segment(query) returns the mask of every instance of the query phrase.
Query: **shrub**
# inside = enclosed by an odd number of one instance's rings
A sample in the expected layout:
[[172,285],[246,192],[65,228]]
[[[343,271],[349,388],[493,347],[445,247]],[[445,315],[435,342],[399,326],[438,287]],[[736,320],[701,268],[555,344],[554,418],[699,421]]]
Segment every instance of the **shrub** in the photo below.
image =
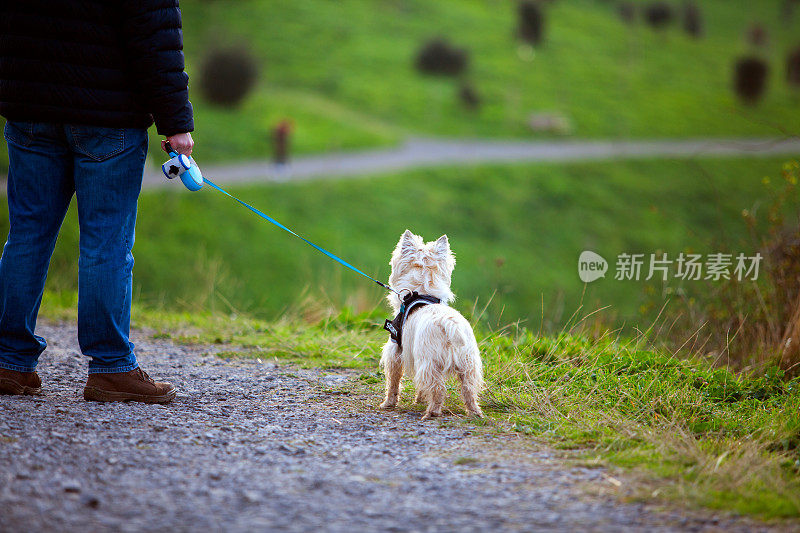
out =
[[649,25],[655,29],[663,29],[673,21],[674,15],[673,9],[670,4],[663,2],[655,2],[648,5],[645,9],[645,19]]
[[738,369],[755,368],[779,365],[790,375],[800,375],[800,260],[800,219],[796,214],[798,210],[798,180],[800,176],[800,164],[795,161],[784,165],[781,180],[764,180],[768,195],[754,201],[755,209],[743,211],[743,219],[751,236],[755,248],[762,257],[757,280],[748,279],[741,281],[734,275],[722,284],[693,287],[690,293],[682,296],[681,301],[685,304],[667,308],[663,323],[675,325],[669,335],[674,348],[713,354],[723,366],[729,364]]
[[473,110],[478,108],[481,102],[480,97],[473,85],[467,82],[460,84],[458,96],[462,104],[468,109]]
[[683,7],[683,26],[686,33],[693,37],[698,38],[703,37],[704,28],[702,15],[698,6],[692,2],[686,2]]
[[753,56],[740,58],[736,63],[735,70],[734,88],[736,93],[743,102],[750,104],[754,104],[762,97],[766,87],[766,82],[768,74],[768,65],[763,59]]
[[223,48],[211,50],[206,56],[201,66],[199,86],[206,99],[215,104],[228,107],[233,107],[240,103],[253,87],[258,77],[258,70],[255,60],[245,48],[235,48]]
[[427,74],[456,76],[462,73],[466,70],[468,63],[468,54],[466,50],[457,48],[448,43],[444,38],[436,38],[426,43],[419,52],[416,61],[416,68],[420,71]]
[[792,87],[800,88],[800,47],[798,47],[789,53],[787,60],[787,81]]
[[518,11],[519,24],[518,31],[519,38],[532,45],[537,45],[541,43],[543,39],[544,27],[544,13],[542,8],[538,2],[532,1],[524,1],[519,4]]
[[637,14],[637,7],[634,3],[630,2],[621,2],[618,6],[618,13],[621,20],[625,23],[630,25],[636,22]]

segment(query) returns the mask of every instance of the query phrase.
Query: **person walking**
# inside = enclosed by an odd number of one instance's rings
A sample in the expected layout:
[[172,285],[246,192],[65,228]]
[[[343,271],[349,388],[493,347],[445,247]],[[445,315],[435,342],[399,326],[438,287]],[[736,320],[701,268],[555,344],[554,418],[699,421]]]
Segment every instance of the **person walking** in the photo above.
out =
[[290,141],[292,130],[292,124],[289,120],[285,119],[280,121],[273,131],[274,158],[274,162],[277,166],[282,167],[286,165],[289,161]]
[[0,260],[0,394],[41,394],[41,382],[36,370],[38,359],[48,344],[34,332],[50,259],[71,198],[76,195],[79,224],[78,339],[82,353],[90,358],[84,396],[86,400],[167,403],[177,395],[174,385],[154,381],[139,367],[130,337],[134,228],[148,144],[147,130],[154,122],[158,131],[179,153],[192,153],[194,124],[182,49],[181,16],[178,0],[126,0],[111,2],[92,0],[27,0],[20,2],[0,2],[0,113],[7,121],[4,132],[9,158],[7,193],[10,229]]

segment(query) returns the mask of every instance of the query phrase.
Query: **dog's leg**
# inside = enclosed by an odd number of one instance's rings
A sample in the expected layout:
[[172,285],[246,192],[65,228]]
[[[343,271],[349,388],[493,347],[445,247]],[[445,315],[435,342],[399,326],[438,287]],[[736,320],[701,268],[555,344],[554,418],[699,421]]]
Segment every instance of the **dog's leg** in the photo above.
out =
[[415,393],[414,399],[414,403],[421,403],[424,399],[424,398],[421,391],[417,390]]
[[435,417],[441,416],[442,408],[446,394],[446,387],[444,382],[438,382],[433,385],[428,393],[428,405],[425,413],[422,418],[422,420],[426,420]]
[[458,375],[461,385],[461,394],[467,411],[470,415],[483,418],[482,412],[477,402],[477,397],[478,391],[474,390],[473,386],[468,379],[465,379],[465,374],[461,373]]
[[400,349],[396,345],[390,341],[384,346],[381,359],[381,363],[386,377],[386,397],[384,401],[380,406],[381,409],[393,409],[397,404],[399,396],[399,387],[403,372],[403,368]]

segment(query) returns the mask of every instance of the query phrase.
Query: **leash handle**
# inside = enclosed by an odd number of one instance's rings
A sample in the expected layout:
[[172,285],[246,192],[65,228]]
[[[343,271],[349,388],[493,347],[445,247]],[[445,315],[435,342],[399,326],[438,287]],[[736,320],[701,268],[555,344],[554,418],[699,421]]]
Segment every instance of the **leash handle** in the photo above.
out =
[[162,171],[169,180],[178,176],[189,191],[196,191],[202,188],[204,181],[201,170],[191,156],[180,154],[172,147],[170,141],[164,141],[164,148],[172,159],[162,165]]
[[268,215],[240,199],[217,185],[205,177],[204,182],[213,188],[234,200],[260,217],[301,240],[325,255],[349,269],[374,282],[385,289],[394,293],[401,297],[400,293],[391,287],[370,276],[341,258],[308,240],[287,227]]

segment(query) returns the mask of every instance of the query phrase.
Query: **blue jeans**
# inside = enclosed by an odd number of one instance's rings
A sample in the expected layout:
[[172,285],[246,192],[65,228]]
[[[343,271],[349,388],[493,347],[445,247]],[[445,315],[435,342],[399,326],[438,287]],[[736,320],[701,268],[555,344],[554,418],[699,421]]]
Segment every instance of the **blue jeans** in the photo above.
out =
[[79,263],[78,339],[82,353],[90,358],[89,373],[129,372],[138,366],[129,337],[132,282],[134,232],[137,208],[148,144],[146,130],[39,123],[8,122],[4,131],[9,153],[8,197],[10,230],[0,261],[0,368],[26,372],[35,370],[39,356],[46,347],[46,341],[34,332],[48,268],[58,234],[72,197],[76,195],[80,230]]

